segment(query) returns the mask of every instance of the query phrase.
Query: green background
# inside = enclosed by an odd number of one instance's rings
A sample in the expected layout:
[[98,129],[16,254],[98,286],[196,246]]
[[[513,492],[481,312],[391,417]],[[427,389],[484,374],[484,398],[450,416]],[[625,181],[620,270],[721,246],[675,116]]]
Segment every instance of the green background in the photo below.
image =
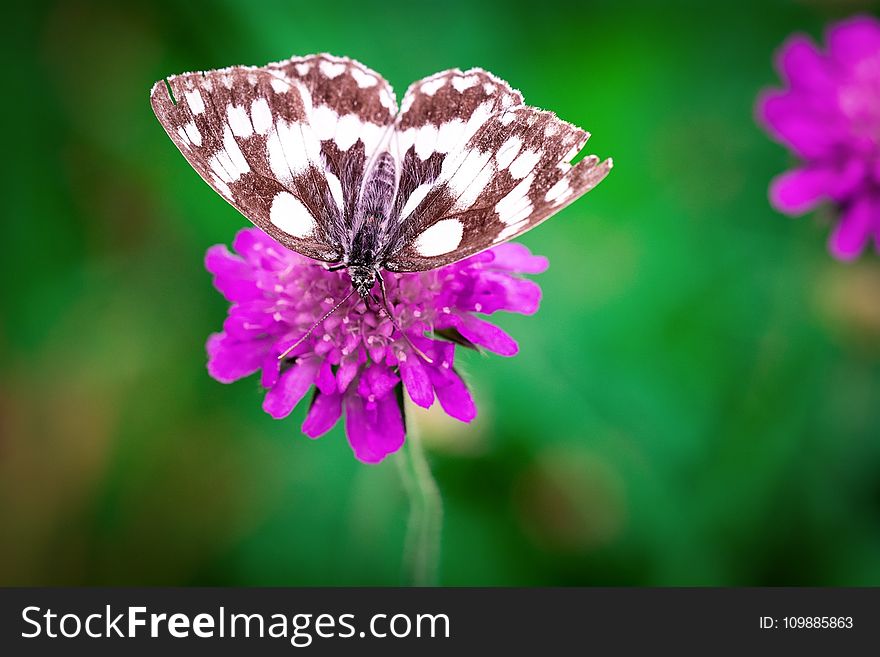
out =
[[213,3],[48,3],[5,17],[5,155],[0,344],[0,584],[98,584],[323,585],[399,583],[408,505],[393,457],[374,467],[356,462],[339,427],[315,443],[300,435],[301,408],[281,422],[262,413],[257,379],[221,386],[205,373],[204,340],[221,325],[227,307],[201,265],[207,247],[230,240],[247,222],[201,181],[173,146],[150,111],[147,92],[154,81],[175,72],[279,60],[291,55],[325,51],[357,58],[386,76],[400,94],[411,81],[445,68],[482,66],[522,89],[528,103],[547,108],[593,132],[587,151],[614,157],[616,169],[596,190],[521,240],[551,261],[539,314],[495,318],[522,346],[516,358],[460,354],[481,415],[470,427],[431,413],[418,419],[446,507],[440,582],[451,585],[880,585],[880,261],[873,251],[849,266],[833,261],[825,247],[831,216],[827,209],[796,221],[776,214],[767,203],[767,181],[792,163],[784,148],[771,142],[754,123],[754,97],[776,81],[771,55],[788,34],[801,29],[819,38],[825,23],[858,11],[878,11],[878,4],[806,1],[744,3],[526,2],[227,2]]

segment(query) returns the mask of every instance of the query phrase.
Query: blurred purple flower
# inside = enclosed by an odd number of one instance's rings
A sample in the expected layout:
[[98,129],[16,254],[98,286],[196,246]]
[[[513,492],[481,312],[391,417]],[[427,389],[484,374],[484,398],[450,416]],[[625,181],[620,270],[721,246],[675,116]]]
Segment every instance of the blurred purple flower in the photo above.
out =
[[830,239],[830,249],[837,258],[848,260],[857,257],[872,238],[880,250],[880,21],[863,15],[831,25],[826,34],[827,52],[822,51],[806,36],[794,35],[781,47],[776,64],[788,89],[766,91],[759,98],[757,109],[759,120],[773,137],[788,146],[802,161],[798,167],[779,176],[771,184],[770,195],[772,204],[782,212],[798,215],[813,209],[822,200],[831,200],[840,211],[839,219]]
[[446,414],[467,423],[476,416],[476,407],[465,385],[453,367],[455,344],[440,337],[445,335],[508,357],[517,353],[517,343],[502,330],[474,315],[502,310],[530,314],[537,311],[541,294],[539,286],[516,275],[541,273],[548,265],[546,258],[534,256],[521,244],[508,243],[434,271],[406,274],[383,272],[391,310],[409,342],[398,333],[390,320],[355,296],[321,324],[281,362],[278,357],[353,288],[346,272],[330,272],[320,264],[284,248],[258,229],[242,229],[235,238],[233,254],[222,244],[208,249],[205,266],[214,276],[215,287],[232,303],[221,333],[210,335],[207,344],[209,374],[225,384],[261,371],[261,384],[267,389],[262,408],[277,420],[288,415],[314,384],[315,393],[301,430],[314,439],[331,429],[345,411],[345,431],[357,459],[374,464],[402,446],[405,432],[401,408],[400,383],[415,404],[429,408],[436,397]]

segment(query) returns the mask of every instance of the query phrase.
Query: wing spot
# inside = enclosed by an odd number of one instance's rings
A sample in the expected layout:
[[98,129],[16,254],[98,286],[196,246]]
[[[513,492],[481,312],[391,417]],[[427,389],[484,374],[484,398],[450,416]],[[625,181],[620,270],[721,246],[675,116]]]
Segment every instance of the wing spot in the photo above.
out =
[[271,170],[282,182],[289,183],[292,179],[292,175],[303,171],[307,168],[309,160],[300,125],[296,123],[289,124],[280,118],[274,129],[270,131],[266,144],[268,157]]
[[531,202],[528,196],[534,177],[533,173],[525,178],[496,203],[495,209],[499,216],[499,220],[506,224],[511,224],[517,221],[519,215],[523,207],[531,208]]
[[184,93],[191,112],[195,115],[201,114],[205,111],[205,107],[203,99],[199,90],[195,89]]
[[516,111],[505,111],[499,118],[499,122],[503,125],[507,125],[514,121],[516,117]]
[[325,177],[332,197],[337,207],[342,211],[344,199],[340,179],[330,171],[325,171]]
[[432,96],[447,83],[447,77],[440,77],[421,84],[420,89],[422,93],[428,96]]
[[177,133],[180,139],[185,146],[189,149],[191,146],[191,141],[185,130],[183,126],[178,126]]
[[208,163],[209,166],[213,172],[219,179],[225,183],[229,183],[232,182],[232,177],[225,167],[225,163],[221,160],[219,152],[218,154],[209,158]]
[[511,176],[516,179],[522,178],[532,171],[538,163],[541,158],[541,153],[538,151],[527,149],[520,154],[509,166],[509,172]]
[[468,120],[463,131],[462,138],[463,142],[467,143],[489,119],[493,112],[491,100],[482,103],[473,111]]
[[233,177],[233,181],[237,180],[243,175],[250,172],[250,167],[240,148],[234,138],[230,126],[225,127],[223,139],[223,147],[232,165],[232,169],[228,171]]
[[231,190],[228,185],[215,174],[212,173],[212,181],[217,190],[228,200],[231,202],[233,197]]
[[438,132],[436,146],[436,151],[442,153],[448,153],[459,144],[466,124],[461,119],[454,119],[440,125]]
[[438,128],[429,122],[417,130],[415,142],[415,154],[423,161],[427,160],[434,151],[438,138]]
[[357,84],[359,88],[368,88],[374,86],[378,83],[378,79],[373,75],[365,72],[353,66],[350,71],[352,76]]
[[339,118],[336,112],[326,105],[321,105],[312,112],[311,123],[312,129],[318,140],[323,141],[328,140],[333,138],[336,131]]
[[496,158],[499,170],[503,170],[510,166],[519,153],[522,146],[522,141],[518,136],[514,135],[507,139],[498,150],[496,154]]
[[268,104],[265,98],[258,98],[251,103],[251,116],[253,123],[253,127],[256,133],[262,135],[266,135],[273,123],[272,114]]
[[307,76],[311,68],[311,63],[297,63],[294,66],[299,76],[303,77]]
[[196,125],[194,121],[190,121],[184,125],[184,129],[188,138],[194,145],[198,146],[202,146],[202,135]]
[[448,180],[449,185],[456,197],[466,192],[467,188],[477,179],[479,175],[486,165],[491,156],[489,152],[483,153],[476,149],[473,149],[467,152],[461,163]]
[[273,77],[270,83],[272,88],[275,92],[279,94],[288,92],[291,87],[289,83],[285,80],[273,76]]
[[238,137],[247,138],[252,137],[254,130],[251,121],[244,106],[230,105],[227,108],[227,119],[234,135]]
[[332,79],[336,78],[344,72],[346,68],[345,64],[340,62],[338,63],[327,60],[322,60],[319,65],[319,69],[327,78]]
[[360,131],[358,137],[363,142],[365,149],[365,153],[368,157],[375,151],[385,131],[384,127],[370,122],[366,122],[361,125]]
[[315,228],[315,220],[304,205],[294,196],[288,192],[284,191],[277,194],[273,200],[270,212],[270,222],[284,232],[294,237],[304,238],[312,234]]
[[525,228],[528,222],[525,219],[514,224],[505,227],[497,236],[494,240],[494,244],[505,240],[517,234]]
[[357,141],[363,127],[363,124],[356,114],[349,114],[340,117],[336,125],[334,140],[338,148],[342,151],[347,151]]
[[452,85],[458,92],[462,93],[469,88],[475,85],[479,82],[479,76],[474,75],[464,77],[456,76],[452,78]]
[[557,204],[563,201],[571,195],[572,191],[568,178],[562,178],[549,189],[544,198],[545,202],[553,202]]
[[453,218],[442,220],[434,224],[421,233],[416,240],[414,246],[417,253],[423,257],[432,257],[442,255],[453,251],[460,245],[463,235],[463,225],[460,220]]
[[387,87],[384,87],[380,90],[379,97],[380,104],[393,113],[396,111],[396,100],[394,96]]
[[[415,97],[413,93],[407,93],[404,98],[401,105],[401,114],[408,112],[412,105]],[[380,94],[380,100],[382,98]],[[385,105],[384,101],[382,105]]]
[[416,187],[407,199],[401,211],[400,216],[401,221],[405,219],[416,209],[426,196],[434,187],[433,183],[425,183]]

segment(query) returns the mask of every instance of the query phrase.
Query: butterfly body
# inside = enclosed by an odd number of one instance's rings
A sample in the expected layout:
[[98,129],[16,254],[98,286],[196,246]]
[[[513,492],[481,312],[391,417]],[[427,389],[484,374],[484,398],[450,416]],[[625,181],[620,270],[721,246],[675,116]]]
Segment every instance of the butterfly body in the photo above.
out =
[[502,80],[480,69],[443,71],[410,85],[399,108],[389,85],[379,74],[352,60],[324,54],[295,58],[262,67],[239,67],[174,76],[153,86],[150,102],[169,136],[202,178],[253,223],[287,247],[309,257],[347,269],[359,297],[368,298],[383,269],[394,272],[425,271],[453,263],[515,237],[537,225],[591,189],[608,174],[612,161],[589,156],[574,165],[570,163],[590,135],[550,113],[523,104],[522,96]]

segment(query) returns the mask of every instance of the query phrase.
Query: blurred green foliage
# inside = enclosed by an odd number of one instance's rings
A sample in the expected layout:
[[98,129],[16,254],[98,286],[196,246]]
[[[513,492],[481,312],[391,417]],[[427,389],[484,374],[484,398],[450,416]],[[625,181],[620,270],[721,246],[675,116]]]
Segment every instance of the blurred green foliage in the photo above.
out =
[[441,581],[453,585],[880,585],[880,258],[872,252],[848,267],[832,260],[824,249],[830,216],[784,219],[767,206],[767,182],[791,160],[754,125],[752,108],[757,90],[776,81],[771,55],[787,34],[800,29],[818,37],[827,21],[878,6],[862,2],[573,2],[313,3],[244,1],[175,3],[50,2],[10,11],[4,31],[7,124],[0,380],[0,584],[398,584],[408,508],[392,458],[374,468],[354,461],[340,427],[314,444],[298,432],[303,410],[278,423],[261,412],[257,380],[222,386],[205,374],[204,340],[221,326],[226,306],[201,265],[207,246],[229,241],[246,221],[205,185],[177,152],[151,113],[147,90],[167,74],[325,51],[357,58],[387,76],[400,94],[410,81],[448,67],[483,66],[520,88],[530,104],[546,107],[594,133],[588,151],[615,158],[616,169],[599,188],[521,241],[551,260],[539,315],[499,320],[522,346],[515,359],[460,355],[482,415],[467,427],[431,413],[418,418],[446,504]]

